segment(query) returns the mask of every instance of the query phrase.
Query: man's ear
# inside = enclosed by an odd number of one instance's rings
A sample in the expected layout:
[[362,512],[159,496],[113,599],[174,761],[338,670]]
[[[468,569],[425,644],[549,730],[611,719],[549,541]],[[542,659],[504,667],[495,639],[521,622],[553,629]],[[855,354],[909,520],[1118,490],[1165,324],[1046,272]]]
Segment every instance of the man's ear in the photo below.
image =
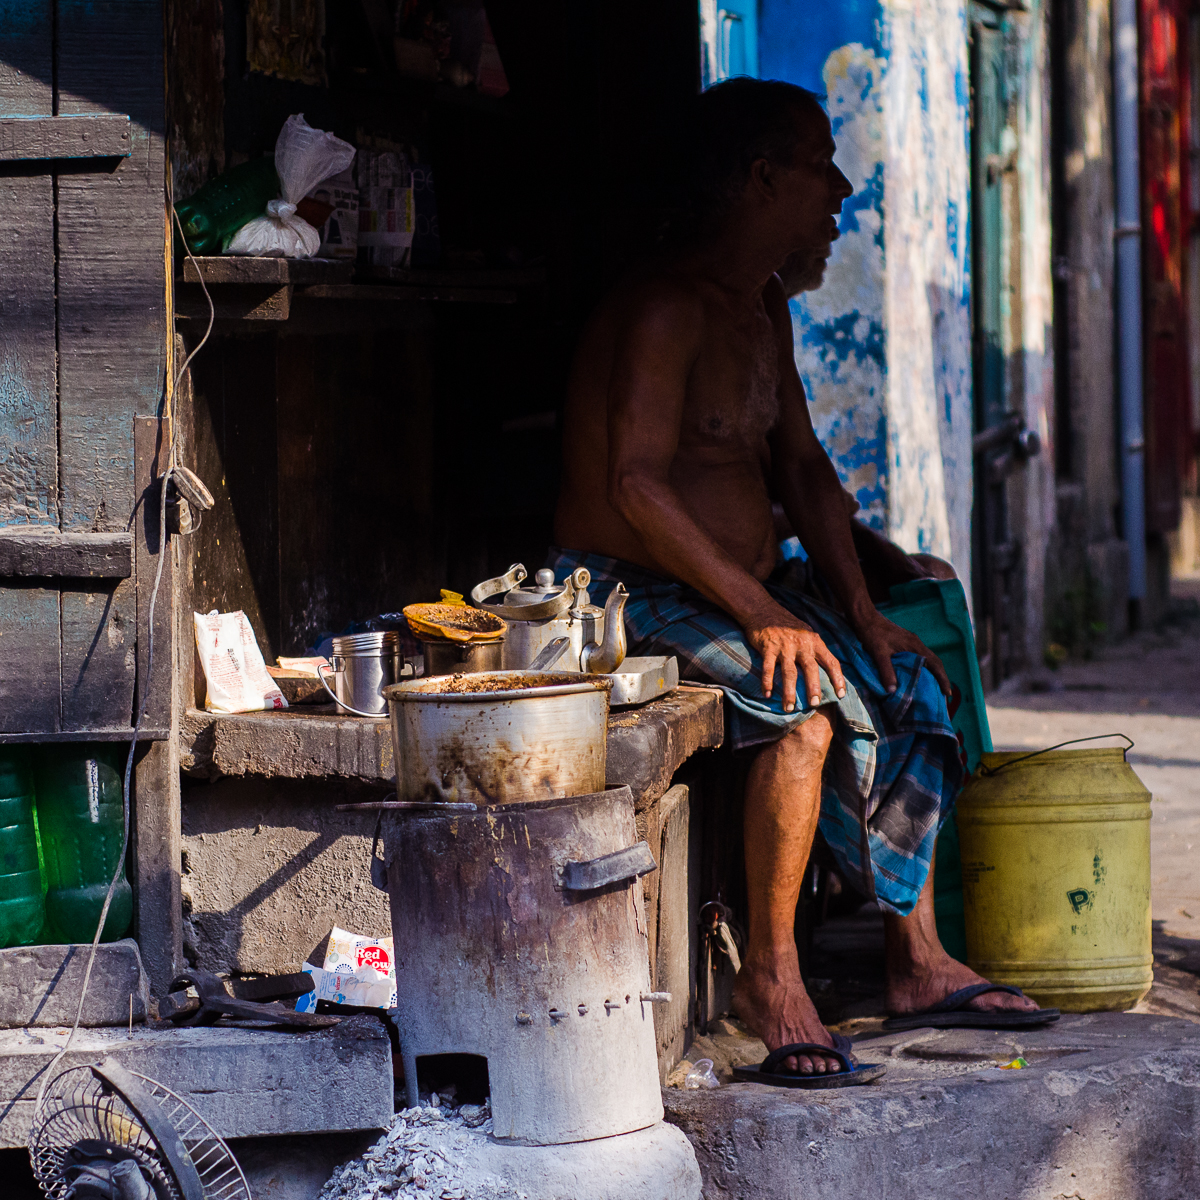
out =
[[774,165],[766,158],[758,158],[751,164],[749,178],[749,186],[752,191],[764,200],[774,200],[777,190],[777,171]]

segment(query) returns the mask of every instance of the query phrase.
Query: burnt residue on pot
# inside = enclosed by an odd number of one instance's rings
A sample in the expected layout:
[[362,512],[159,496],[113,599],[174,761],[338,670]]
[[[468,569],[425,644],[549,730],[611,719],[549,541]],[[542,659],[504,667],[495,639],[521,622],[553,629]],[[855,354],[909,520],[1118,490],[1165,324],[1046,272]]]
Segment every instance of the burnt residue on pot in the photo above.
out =
[[410,800],[467,801],[483,806],[592,793],[604,787],[609,680],[572,673],[500,672],[422,679],[388,689],[399,799]]
[[434,694],[460,695],[469,694],[492,694],[529,689],[573,685],[587,685],[599,690],[611,690],[611,681],[601,676],[588,676],[574,673],[497,672],[493,673],[465,673],[429,678],[405,689],[405,694],[429,695]]

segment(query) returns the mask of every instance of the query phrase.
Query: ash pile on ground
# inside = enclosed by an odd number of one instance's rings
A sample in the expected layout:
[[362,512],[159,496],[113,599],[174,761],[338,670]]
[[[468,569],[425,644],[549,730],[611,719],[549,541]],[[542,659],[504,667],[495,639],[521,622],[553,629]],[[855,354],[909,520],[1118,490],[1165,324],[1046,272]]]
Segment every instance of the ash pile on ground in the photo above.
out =
[[470,1151],[489,1141],[493,1128],[489,1104],[452,1106],[434,1095],[429,1106],[406,1109],[397,1114],[389,1131],[361,1156],[339,1167],[320,1192],[320,1200],[526,1200],[525,1193],[516,1190],[498,1176],[480,1176],[472,1170],[469,1185],[463,1179],[465,1161]]

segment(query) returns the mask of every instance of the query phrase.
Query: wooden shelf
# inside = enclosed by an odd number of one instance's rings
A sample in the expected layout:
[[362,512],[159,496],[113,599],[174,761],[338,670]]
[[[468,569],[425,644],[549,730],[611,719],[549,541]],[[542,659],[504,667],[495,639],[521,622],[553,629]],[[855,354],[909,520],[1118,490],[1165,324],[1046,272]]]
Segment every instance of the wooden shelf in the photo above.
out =
[[218,320],[288,321],[294,301],[370,303],[437,302],[515,304],[521,291],[545,285],[546,275],[544,268],[443,270],[387,268],[367,268],[356,272],[353,261],[227,256],[185,258],[176,297],[177,316],[187,319],[208,319],[208,307],[200,287],[201,278],[209,288]]
[[290,259],[279,257],[250,257],[223,255],[186,257],[182,261],[182,283],[198,284],[202,278],[206,284],[220,285],[269,286],[327,284],[349,282],[354,273],[355,264],[352,260],[310,259]]

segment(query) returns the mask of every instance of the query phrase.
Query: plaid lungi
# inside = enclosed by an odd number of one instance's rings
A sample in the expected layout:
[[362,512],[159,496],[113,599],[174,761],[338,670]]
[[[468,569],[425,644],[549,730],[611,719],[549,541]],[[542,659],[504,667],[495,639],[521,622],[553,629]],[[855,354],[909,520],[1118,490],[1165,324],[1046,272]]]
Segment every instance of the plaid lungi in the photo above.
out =
[[[784,586],[774,577],[763,586],[778,603],[816,630],[839,661],[848,687],[839,701],[825,672],[821,670],[821,704],[837,706],[837,718],[822,780],[820,830],[847,881],[886,910],[905,915],[912,912],[931,866],[936,836],[963,782],[963,769],[944,697],[921,657],[907,652],[892,656],[898,685],[894,694],[886,692],[874,664],[845,620],[814,594]],[[694,589],[618,559],[552,547],[548,561],[560,583],[579,565],[591,571],[593,603],[603,604],[614,583],[622,581],[631,593],[624,614],[631,655],[676,655],[682,678],[718,684],[725,692],[727,742],[737,749],[776,740],[813,715],[801,682],[795,711],[784,713],[781,685],[766,699],[761,688],[761,657],[750,647],[736,621]]]

